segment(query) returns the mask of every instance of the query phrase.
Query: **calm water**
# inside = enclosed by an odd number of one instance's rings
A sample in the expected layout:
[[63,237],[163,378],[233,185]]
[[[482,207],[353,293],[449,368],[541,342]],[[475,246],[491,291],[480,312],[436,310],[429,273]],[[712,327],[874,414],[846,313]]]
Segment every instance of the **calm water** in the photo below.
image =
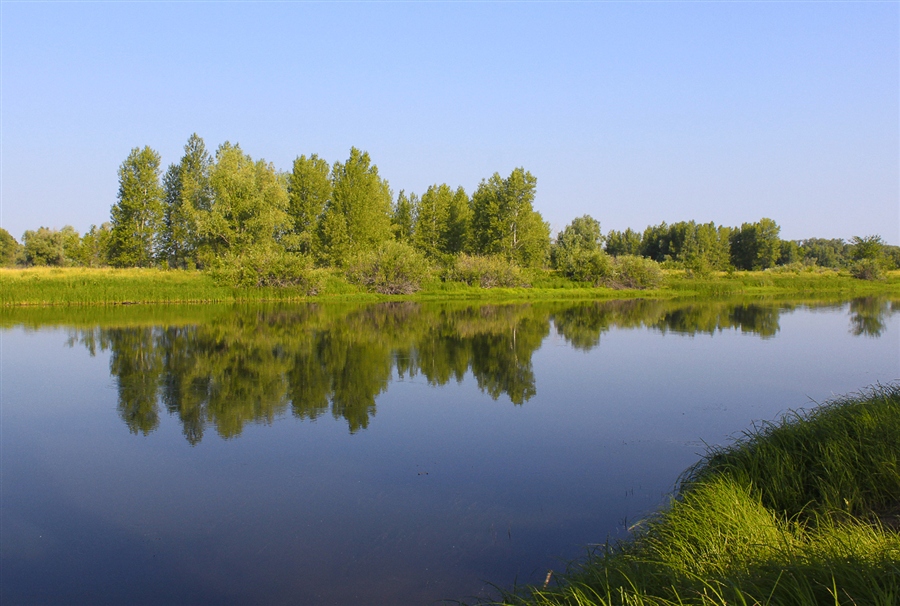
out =
[[113,310],[24,310],[0,312],[0,367],[2,495],[0,499],[0,602],[5,603],[209,603],[406,604],[489,595],[491,583],[538,582],[595,543],[624,536],[624,528],[665,502],[679,475],[710,444],[723,444],[753,422],[900,376],[900,301],[869,299],[841,303],[799,304],[753,302],[688,305],[654,301],[501,306],[427,305],[118,308]]

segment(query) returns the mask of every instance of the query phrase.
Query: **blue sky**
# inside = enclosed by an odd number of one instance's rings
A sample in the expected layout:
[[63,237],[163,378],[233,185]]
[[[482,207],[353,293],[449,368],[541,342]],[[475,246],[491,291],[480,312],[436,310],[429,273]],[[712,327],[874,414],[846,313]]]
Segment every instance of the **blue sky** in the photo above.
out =
[[734,226],[766,216],[777,220],[786,239],[880,234],[892,244],[900,242],[900,2],[439,2],[251,3],[183,2],[4,2],[0,3],[0,135],[2,170],[0,224],[19,239],[26,229],[72,225],[81,232],[108,219],[117,191],[117,169],[132,147],[148,145],[162,153],[164,166],[177,161],[189,134],[197,132],[212,150],[227,140],[287,171],[297,155],[317,153],[331,162],[346,159],[351,145],[367,150],[394,191],[423,192],[432,182],[463,186],[470,194],[482,179],[523,166],[537,177],[536,207],[557,232],[574,217],[590,213],[607,230],[692,219]]

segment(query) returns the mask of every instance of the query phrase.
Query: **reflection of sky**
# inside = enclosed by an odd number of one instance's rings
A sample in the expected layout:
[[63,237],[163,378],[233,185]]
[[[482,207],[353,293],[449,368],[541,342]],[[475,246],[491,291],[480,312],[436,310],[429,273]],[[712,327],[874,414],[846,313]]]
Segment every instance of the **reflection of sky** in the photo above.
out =
[[767,340],[732,329],[696,336],[614,328],[601,335],[599,346],[588,352],[570,348],[554,329],[533,357],[537,394],[521,406],[480,393],[471,375],[435,389],[420,375],[391,383],[367,429],[350,436],[346,422],[326,414],[313,423],[286,416],[269,425],[247,425],[238,437],[224,441],[211,432],[195,447],[187,444],[177,418],[162,412],[160,427],[146,436],[130,434],[120,418],[106,351],[91,359],[82,347],[67,348],[65,330],[6,330],[2,333],[2,512],[3,602],[14,600],[23,585],[49,599],[72,591],[122,602],[134,597],[155,601],[344,603],[348,602],[419,603],[474,594],[484,589],[484,582],[539,581],[564,558],[578,557],[587,542],[601,542],[661,503],[682,470],[695,461],[703,441],[719,444],[757,420],[874,383],[900,378],[900,315],[888,316],[880,339],[852,336],[847,306],[837,310],[781,313],[777,335]]

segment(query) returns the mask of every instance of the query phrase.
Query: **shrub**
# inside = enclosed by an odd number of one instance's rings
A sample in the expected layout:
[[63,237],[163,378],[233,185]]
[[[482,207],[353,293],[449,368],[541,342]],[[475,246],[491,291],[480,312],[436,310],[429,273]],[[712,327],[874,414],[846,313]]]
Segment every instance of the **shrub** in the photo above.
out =
[[319,289],[319,277],[312,269],[309,260],[300,255],[274,250],[251,250],[235,255],[229,254],[222,258],[217,259],[210,272],[214,279],[221,284],[242,288],[277,287],[300,287],[307,295],[316,295]]
[[476,285],[483,288],[506,287],[525,287],[529,286],[519,266],[499,255],[491,256],[473,256],[462,254],[457,258],[453,267],[448,273],[448,279],[463,282],[469,285]]
[[567,256],[564,271],[565,275],[576,281],[583,282],[589,282],[596,286],[611,278],[613,274],[613,262],[611,257],[601,250],[578,250],[571,253]]
[[615,258],[612,267],[612,276],[606,280],[607,285],[613,288],[645,289],[658,287],[662,284],[664,277],[659,264],[652,260],[637,256],[624,255]]
[[850,271],[851,275],[855,278],[865,280],[879,280],[885,278],[882,263],[875,259],[865,258],[856,262],[851,266]]
[[421,287],[421,283],[431,277],[431,270],[428,263],[422,254],[408,244],[394,241],[388,241],[381,244],[377,249],[360,254],[348,265],[347,276],[350,281],[382,294],[408,294],[418,291]]

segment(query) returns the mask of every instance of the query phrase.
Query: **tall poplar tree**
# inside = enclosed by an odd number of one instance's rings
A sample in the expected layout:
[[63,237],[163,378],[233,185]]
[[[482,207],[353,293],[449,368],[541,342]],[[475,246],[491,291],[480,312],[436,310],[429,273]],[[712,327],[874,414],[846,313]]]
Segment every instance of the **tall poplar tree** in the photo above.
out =
[[482,181],[472,198],[472,246],[475,253],[482,254],[502,254],[508,259],[524,266],[540,266],[546,259],[550,244],[549,226],[538,212],[533,209],[536,187],[536,178],[522,168],[516,168],[505,180],[496,172],[488,181]]
[[342,266],[355,254],[372,249],[392,237],[391,222],[392,196],[387,181],[380,177],[376,166],[372,164],[368,153],[353,147],[346,163],[335,162],[332,171],[333,190],[331,198],[324,211],[322,222],[323,249],[326,258],[335,266]]
[[198,230],[198,226],[201,216],[210,210],[213,196],[210,181],[212,158],[205,146],[204,140],[195,133],[189,138],[184,148],[184,154],[179,163],[170,165],[163,179],[165,198],[162,227],[160,231],[159,244],[159,256],[175,267],[184,267],[197,262],[198,251],[202,243]]
[[289,199],[288,212],[292,221],[291,235],[286,240],[290,248],[307,255],[318,256],[321,249],[321,240],[319,230],[319,224],[326,206],[331,196],[332,187],[329,164],[314,153],[308,157],[301,155],[294,160],[292,173],[288,176],[288,195]]
[[415,211],[418,199],[414,193],[408,196],[401,190],[393,207],[392,212],[392,227],[396,239],[401,242],[408,244],[412,242],[414,232],[415,216]]
[[427,255],[432,258],[436,258],[446,252],[446,237],[448,230],[450,208],[453,198],[453,192],[447,184],[431,185],[418,201],[416,213],[416,230],[413,240],[415,245]]
[[118,200],[111,210],[110,261],[113,265],[121,267],[133,266],[148,267],[152,265],[154,258],[154,240],[161,223],[163,207],[163,190],[160,184],[160,155],[146,145],[143,149],[134,148],[118,170],[119,182]]

